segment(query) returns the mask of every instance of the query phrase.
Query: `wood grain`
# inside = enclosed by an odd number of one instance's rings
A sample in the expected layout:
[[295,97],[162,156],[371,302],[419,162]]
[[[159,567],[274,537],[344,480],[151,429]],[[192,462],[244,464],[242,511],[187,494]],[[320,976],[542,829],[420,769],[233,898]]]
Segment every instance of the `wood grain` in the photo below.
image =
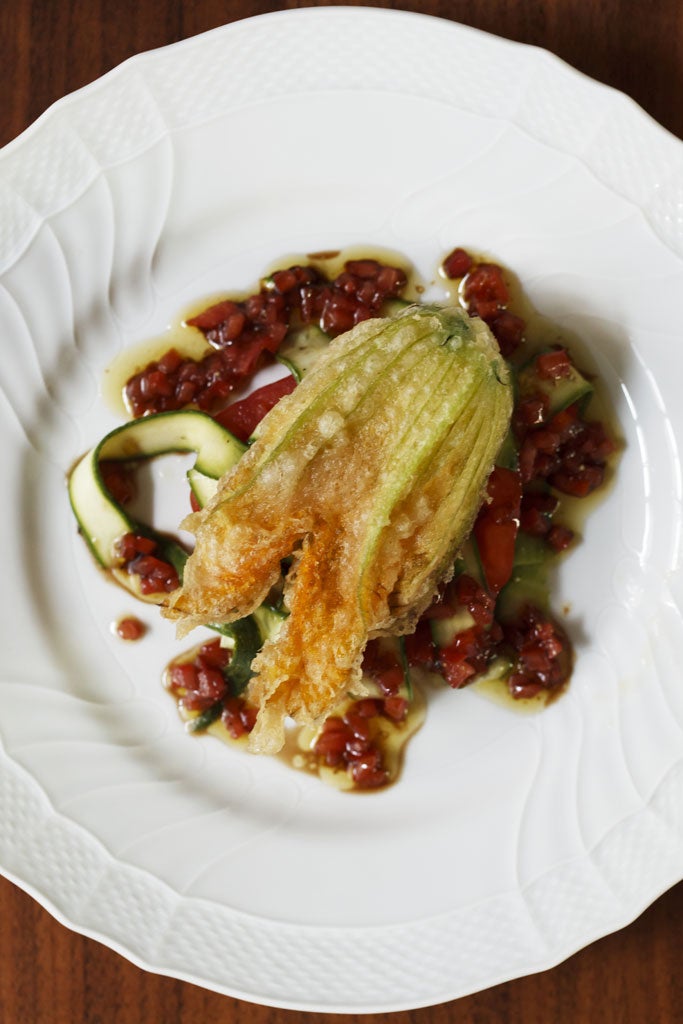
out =
[[[302,1015],[240,1002],[173,979],[147,974],[95,941],[74,934],[56,922],[32,898],[0,878],[0,1024],[130,1024],[147,1021],[156,1024],[291,1024]],[[14,138],[58,98],[88,83],[136,52],[164,45],[242,17],[313,3],[269,3],[264,0],[122,0],[115,4],[97,0],[7,0],[0,4],[0,146]],[[316,1020],[338,1022],[374,1021],[395,1024],[549,1024],[638,1024],[683,1022],[683,973],[680,969],[683,910],[682,883],[663,896],[631,926],[592,945],[549,972],[506,983],[453,1003],[411,1012],[369,1017],[314,1015]],[[505,37],[547,48],[592,77],[624,91],[673,133],[683,138],[683,7],[678,0],[659,0],[644,7],[629,0],[427,0],[423,2],[379,4],[368,1],[365,5],[417,11],[460,21]],[[406,950],[406,967],[410,970],[410,950]]]

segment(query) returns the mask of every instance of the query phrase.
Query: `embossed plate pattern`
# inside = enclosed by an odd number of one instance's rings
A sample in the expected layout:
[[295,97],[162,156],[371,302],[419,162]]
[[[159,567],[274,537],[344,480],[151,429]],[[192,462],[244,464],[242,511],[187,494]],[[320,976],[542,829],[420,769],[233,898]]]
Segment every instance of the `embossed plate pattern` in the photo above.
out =
[[[5,494],[0,541],[8,606],[1,624],[3,663],[0,685],[0,861],[2,869],[72,927],[102,940],[148,968],[263,1003],[316,1010],[379,1011],[436,1003],[553,965],[579,947],[626,923],[683,874],[683,740],[681,531],[679,297],[683,289],[683,148],[624,97],[585,79],[551,56],[449,23],[390,11],[330,8],[293,11],[245,21],[137,58],[60,103],[0,154],[0,420]],[[105,367],[122,347],[159,332],[189,301],[221,289],[247,287],[277,255],[367,242],[404,251],[426,276],[455,243],[486,250],[515,269],[537,308],[587,340],[622,427],[625,447],[616,483],[557,579],[557,607],[566,605],[579,660],[570,693],[539,716],[518,716],[469,692],[440,694],[410,749],[402,782],[385,793],[350,799],[284,767],[185,736],[158,679],[176,643],[168,626],[149,614],[150,635],[128,648],[112,637],[108,624],[131,607],[125,595],[99,578],[75,532],[66,497],[64,475],[74,458],[118,421],[97,394]]]

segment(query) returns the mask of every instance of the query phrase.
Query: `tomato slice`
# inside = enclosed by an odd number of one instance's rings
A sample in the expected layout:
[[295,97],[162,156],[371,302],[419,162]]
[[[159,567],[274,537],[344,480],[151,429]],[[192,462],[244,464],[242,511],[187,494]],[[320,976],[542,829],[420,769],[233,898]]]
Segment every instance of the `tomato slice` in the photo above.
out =
[[495,466],[488,482],[487,491],[490,501],[482,506],[474,526],[474,534],[486,583],[492,595],[496,595],[509,580],[513,570],[515,544],[519,526],[522,486],[520,475],[517,471]]
[[254,391],[244,399],[235,402],[228,406],[214,417],[218,422],[240,440],[246,443],[260,422],[282,397],[292,392],[296,386],[296,381],[293,376],[287,375]]

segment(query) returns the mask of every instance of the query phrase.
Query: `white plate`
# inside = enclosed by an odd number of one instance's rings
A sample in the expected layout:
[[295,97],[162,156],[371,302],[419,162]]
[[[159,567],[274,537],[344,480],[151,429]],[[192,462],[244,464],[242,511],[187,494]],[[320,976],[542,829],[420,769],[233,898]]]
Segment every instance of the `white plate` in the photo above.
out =
[[[327,1011],[380,1011],[436,1003],[553,965],[578,948],[629,921],[683,874],[683,716],[680,545],[681,507],[680,296],[683,292],[683,148],[624,97],[587,80],[549,55],[445,22],[388,11],[328,7],[258,17],[135,59],[55,107],[0,155],[0,414],[4,495],[0,540],[4,578],[0,704],[0,860],[3,870],[72,927],[105,942],[146,967],[262,1003]],[[102,372],[120,347],[157,332],[191,300],[216,290],[250,285],[275,256],[368,242],[401,250],[425,273],[456,243],[486,250],[516,269],[537,308],[590,340],[627,443],[615,488],[590,518],[583,543],[562,568],[556,602],[567,602],[579,660],[569,694],[538,717],[519,716],[469,693],[443,693],[411,746],[402,782],[387,792],[359,798],[339,794],[273,760],[255,760],[211,740],[189,740],[159,682],[162,665],[175,647],[170,628],[149,613],[149,639],[127,647],[111,635],[108,625],[132,603],[100,579],[74,529],[63,482],[71,461],[116,421],[97,396]]]

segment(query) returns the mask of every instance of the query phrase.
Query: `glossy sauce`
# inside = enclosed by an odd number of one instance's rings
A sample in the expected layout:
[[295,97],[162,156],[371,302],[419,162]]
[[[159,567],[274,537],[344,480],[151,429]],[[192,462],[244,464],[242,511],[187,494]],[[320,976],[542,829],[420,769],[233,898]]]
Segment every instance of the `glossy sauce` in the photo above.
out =
[[185,357],[199,360],[210,351],[210,347],[201,332],[196,328],[188,326],[184,321],[192,314],[182,316],[170,326],[164,334],[128,347],[118,354],[105,371],[101,386],[101,393],[105,402],[113,412],[128,419],[132,416],[125,397],[125,386],[128,380],[151,362],[160,359],[169,349],[174,348]]
[[[604,383],[601,379],[590,346],[583,337],[542,315],[528,299],[517,276],[507,268],[503,267],[505,278],[510,290],[509,308],[526,322],[524,338],[518,357],[513,362],[518,367],[546,348],[555,345],[566,347],[576,365],[594,387],[587,405],[586,418],[601,421],[607,425],[611,436],[616,441],[617,451],[609,460],[605,482],[593,493],[583,498],[557,493],[559,504],[557,519],[572,528],[579,542],[585,521],[595,507],[603,501],[614,482],[619,455],[624,443],[619,422],[608,398]],[[463,298],[463,279],[450,280],[440,271],[438,276],[439,284],[446,291],[449,301],[465,306]],[[472,253],[476,261],[496,263],[495,258],[480,252]]]
[[[130,418],[131,412],[125,393],[126,383],[150,363],[159,359],[170,349],[175,348],[182,357],[199,361],[213,350],[202,331],[188,322],[208,308],[223,301],[241,302],[254,293],[255,289],[218,292],[191,303],[172,322],[163,334],[127,347],[119,353],[105,371],[101,386],[101,394],[108,407],[118,415]],[[397,252],[379,247],[354,246],[339,250],[310,254],[296,254],[279,259],[268,266],[260,281],[263,281],[279,270],[298,265],[312,267],[331,280],[341,273],[348,260],[372,260],[398,267],[405,272],[407,279],[404,295],[409,301],[418,301],[424,286],[405,256]]]
[[[398,723],[381,716],[371,719],[371,741],[382,750],[384,767],[388,775],[388,784],[394,783],[399,776],[407,743],[423,724],[426,714],[426,701],[422,689],[414,686],[412,699],[405,718]],[[318,775],[322,781],[340,790],[347,791],[358,790],[346,768],[329,766],[322,762],[314,748],[321,734],[321,728],[308,726],[292,730],[285,747],[280,756],[295,769]],[[354,701],[348,700],[334,709],[333,715],[342,716],[353,707]],[[372,682],[366,679],[365,684],[371,689]]]
[[[504,278],[511,294],[507,308],[525,321],[523,341],[510,360],[512,366],[519,368],[545,349],[555,346],[567,348],[573,362],[593,387],[585,408],[585,419],[605,422],[617,449],[608,460],[605,480],[593,493],[581,498],[553,491],[559,503],[553,518],[573,532],[574,540],[567,551],[548,555],[549,590],[552,595],[552,576],[563,558],[570,556],[573,547],[580,542],[587,517],[606,496],[615,479],[616,466],[623,443],[619,425],[587,343],[578,335],[539,313],[527,297],[516,275],[503,265]],[[571,674],[564,685],[555,690],[543,690],[531,698],[517,699],[511,693],[504,679],[493,673],[473,682],[468,688],[486,699],[522,715],[537,714],[562,695],[570,683]],[[448,279],[441,265],[438,275],[438,285],[446,291],[447,301],[468,308],[464,296],[465,278]],[[474,263],[502,264],[486,253],[469,251]],[[560,609],[565,619],[571,612],[571,604]]]
[[[298,726],[289,722],[284,748],[275,756],[293,769],[317,776],[328,785],[343,791],[369,791],[356,786],[347,770],[342,766],[334,767],[327,765],[316,751],[315,746],[324,726]],[[371,739],[382,751],[384,767],[388,776],[386,786],[396,782],[399,777],[406,747],[409,740],[418,730],[425,720],[427,704],[422,687],[413,689],[413,696],[404,719],[398,723],[379,715],[371,719]],[[209,734],[230,746],[248,750],[248,731],[235,738],[219,717],[202,729],[195,731],[194,727],[200,718],[201,712],[189,710],[183,705],[183,692],[172,692],[170,677],[172,666],[192,662],[201,648],[199,644],[172,661],[164,672],[164,684],[176,703],[181,717],[190,731],[198,735]],[[333,710],[333,714],[342,716],[357,703],[349,698]],[[369,693],[378,693],[372,680],[365,677],[362,684]]]
[[[157,360],[173,347],[184,357],[200,360],[211,348],[198,328],[188,325],[187,321],[213,304],[226,300],[242,301],[246,295],[233,292],[213,296],[191,305],[164,335],[128,349],[116,359],[107,372],[103,388],[106,400],[118,411],[131,415],[123,396],[126,381],[153,360]],[[380,249],[358,246],[339,251],[312,254],[308,256],[295,255],[277,260],[268,268],[263,280],[278,271],[294,266],[312,266],[330,281],[340,274],[348,260],[374,260],[402,269],[408,280],[401,297],[409,301],[418,301],[431,284],[445,289],[448,302],[463,305],[463,280],[448,280],[440,271],[431,283],[420,280],[402,254]],[[519,356],[511,360],[518,366],[547,346],[560,344],[567,347],[579,368],[590,371],[595,368],[584,343],[539,314],[527,300],[516,278],[503,267],[510,293],[509,310],[527,321]],[[372,720],[373,737],[381,747],[389,782],[394,782],[399,774],[405,746],[424,721],[426,708],[424,693],[437,680],[441,688],[444,684],[440,677],[413,668],[411,675],[414,683],[420,678],[404,721],[393,722],[383,716]],[[325,782],[341,790],[357,789],[345,767],[327,765],[315,749],[323,728],[291,727],[284,750],[278,755],[294,769],[317,775]],[[537,713],[562,691],[543,691],[534,697],[520,700],[511,695],[504,679],[489,677],[471,683],[469,688],[484,697],[522,714]],[[569,525],[577,536],[592,506],[604,496],[607,487],[601,486],[592,496],[580,499],[560,494],[559,522]],[[610,423],[613,438],[619,434],[599,381],[592,372],[593,394],[590,404],[590,417]],[[219,717],[201,729],[232,745],[247,747],[247,732],[234,739]],[[184,708],[182,691],[173,694],[182,716],[191,728],[200,713]],[[193,660],[198,647],[171,662],[165,677],[167,685],[171,665]],[[342,717],[354,702],[348,701],[332,713]],[[476,254],[474,260],[488,262],[486,257]],[[614,458],[608,475],[613,476]]]

